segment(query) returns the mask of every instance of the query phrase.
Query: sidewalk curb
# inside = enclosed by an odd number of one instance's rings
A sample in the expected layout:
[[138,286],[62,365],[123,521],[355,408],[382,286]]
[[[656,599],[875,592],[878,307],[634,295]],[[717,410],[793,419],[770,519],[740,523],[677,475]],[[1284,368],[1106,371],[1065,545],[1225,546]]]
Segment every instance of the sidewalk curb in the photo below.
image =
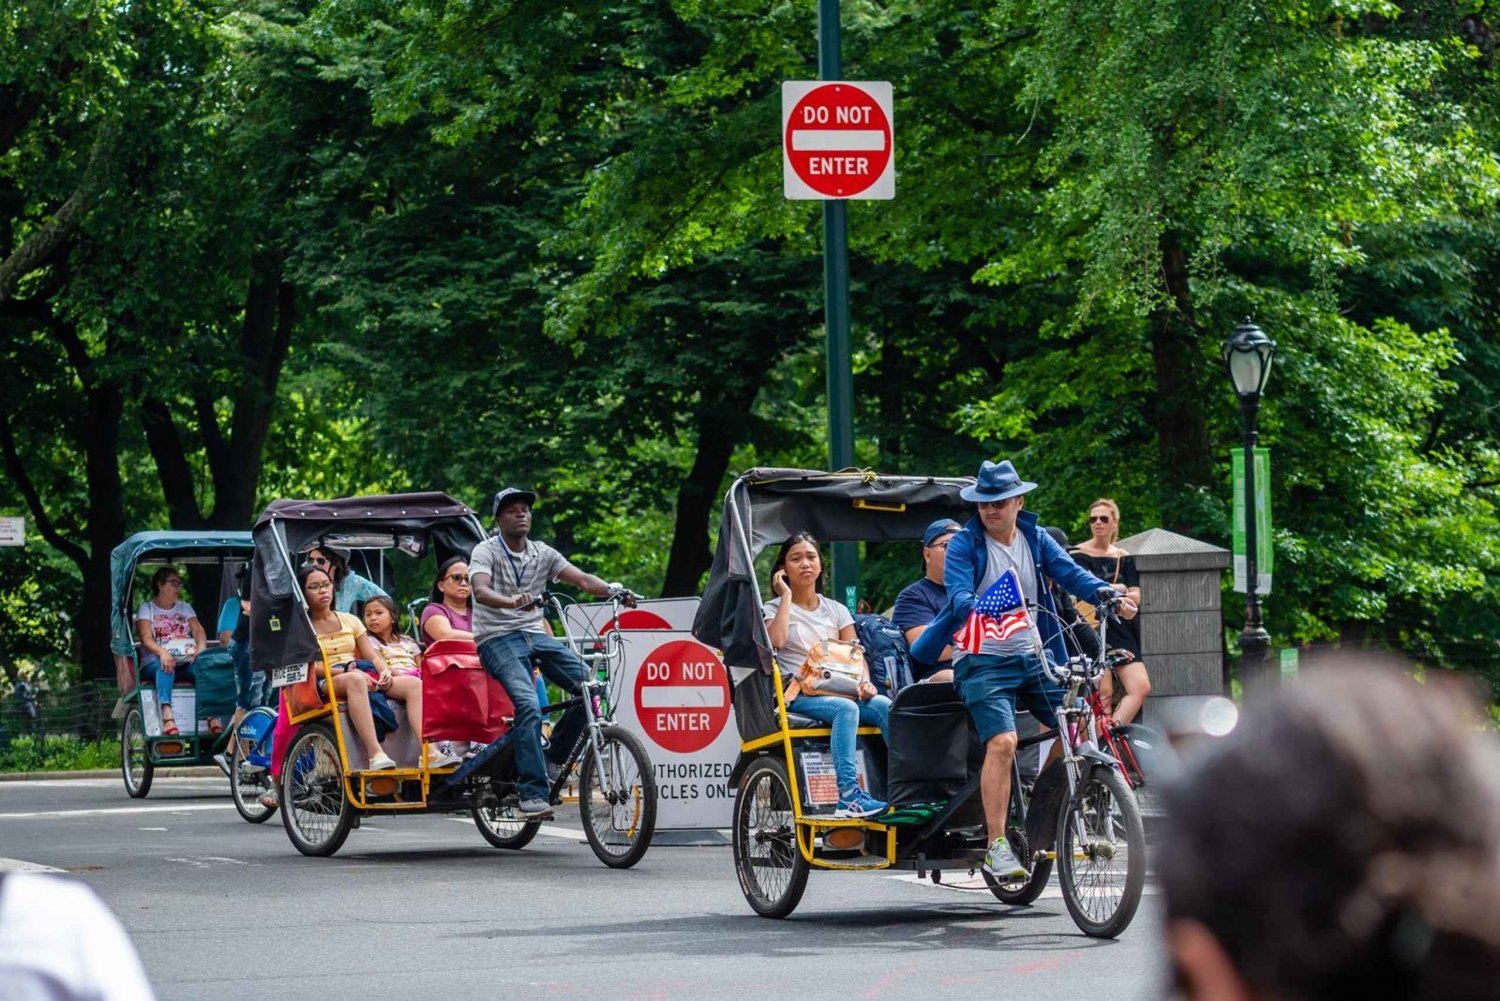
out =
[[[45,780],[90,779],[120,777],[121,771],[117,768],[105,770],[52,771],[36,772],[0,773],[0,783]],[[155,770],[158,777],[222,777],[224,773],[217,766],[188,766],[186,767],[159,767]]]

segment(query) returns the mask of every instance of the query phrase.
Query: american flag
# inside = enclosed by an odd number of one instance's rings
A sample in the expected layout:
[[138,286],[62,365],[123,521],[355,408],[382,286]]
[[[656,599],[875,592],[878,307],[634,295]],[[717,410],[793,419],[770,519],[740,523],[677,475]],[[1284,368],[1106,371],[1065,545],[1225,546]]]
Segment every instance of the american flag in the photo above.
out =
[[969,654],[978,654],[985,640],[1004,640],[1030,627],[1030,618],[1026,609],[1019,581],[1014,569],[1008,569],[977,601],[965,624],[954,636],[954,648]]

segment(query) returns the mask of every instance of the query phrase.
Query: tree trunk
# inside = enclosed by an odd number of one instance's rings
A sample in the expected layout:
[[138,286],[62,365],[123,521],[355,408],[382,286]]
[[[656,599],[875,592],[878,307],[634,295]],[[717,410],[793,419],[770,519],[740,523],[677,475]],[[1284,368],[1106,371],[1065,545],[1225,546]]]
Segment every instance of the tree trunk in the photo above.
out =
[[727,471],[734,449],[748,437],[750,411],[761,381],[758,377],[735,381],[729,392],[703,399],[697,411],[698,445],[693,464],[678,490],[673,538],[662,594],[663,598],[698,595],[703,577],[711,566],[712,556],[709,540],[710,518],[719,500],[719,488]]
[[1194,318],[1186,255],[1177,234],[1169,232],[1162,236],[1160,246],[1164,281],[1172,301],[1158,308],[1149,319],[1156,388],[1156,422],[1160,467],[1161,510],[1165,527],[1185,534],[1200,529],[1201,508],[1196,499],[1201,491],[1213,487],[1213,469],[1202,401],[1203,377],[1199,332]]
[[83,680],[108,679],[114,676],[113,660],[109,649],[111,600],[110,557],[112,550],[126,535],[126,526],[119,458],[119,435],[124,406],[122,395],[114,386],[105,384],[89,391],[85,424],[86,478],[88,493],[88,555],[84,570],[83,600],[77,624]]

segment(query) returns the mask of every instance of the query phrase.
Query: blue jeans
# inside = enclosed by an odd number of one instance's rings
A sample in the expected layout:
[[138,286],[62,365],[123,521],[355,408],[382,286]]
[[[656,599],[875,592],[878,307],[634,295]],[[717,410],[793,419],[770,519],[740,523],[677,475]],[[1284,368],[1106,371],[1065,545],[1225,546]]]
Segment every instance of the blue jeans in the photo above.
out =
[[172,691],[175,680],[193,684],[195,678],[191,663],[185,664],[179,663],[171,674],[161,669],[161,660],[156,654],[144,654],[141,659],[141,672],[143,681],[154,684],[158,694],[159,705],[168,706],[172,705]]
[[[484,669],[502,685],[514,704],[515,712],[512,728],[520,798],[525,799],[547,799],[549,788],[541,739],[541,718],[537,692],[532,673],[532,659],[536,657],[543,676],[568,693],[576,696],[589,675],[585,664],[567,645],[546,634],[518,631],[489,638],[478,646],[479,655]],[[580,735],[587,718],[581,706],[566,711],[553,729],[550,756],[560,765]]]
[[859,701],[833,696],[799,695],[788,707],[790,711],[818,720],[831,726],[831,748],[840,795],[844,796],[858,788],[856,759],[857,747],[857,729],[861,724],[878,726],[887,740],[891,700],[884,696],[876,696],[867,701]]
[[236,690],[235,708],[246,711],[264,705],[272,704],[274,693],[270,686],[270,674],[263,671],[252,671],[250,666],[248,646],[232,640],[229,650],[235,670]]

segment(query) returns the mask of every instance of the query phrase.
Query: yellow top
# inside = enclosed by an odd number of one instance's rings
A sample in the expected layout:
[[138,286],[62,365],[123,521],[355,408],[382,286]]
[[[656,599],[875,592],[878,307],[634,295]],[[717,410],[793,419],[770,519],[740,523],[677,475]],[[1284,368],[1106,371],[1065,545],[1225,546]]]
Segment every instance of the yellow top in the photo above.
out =
[[352,664],[357,658],[356,649],[356,642],[358,638],[365,635],[367,631],[362,622],[350,613],[336,612],[341,628],[335,632],[317,635],[318,642],[329,664],[335,666]]

